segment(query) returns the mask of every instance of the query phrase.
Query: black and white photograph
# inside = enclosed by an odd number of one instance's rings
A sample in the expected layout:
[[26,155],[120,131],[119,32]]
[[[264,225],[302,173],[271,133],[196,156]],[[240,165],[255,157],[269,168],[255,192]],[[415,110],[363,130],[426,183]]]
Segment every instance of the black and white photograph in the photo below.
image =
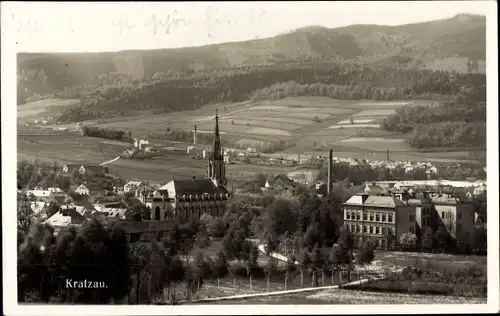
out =
[[1,2],[2,35],[2,177],[3,285],[5,315],[231,314],[434,313],[499,312],[498,89],[497,6],[496,1],[259,2]]

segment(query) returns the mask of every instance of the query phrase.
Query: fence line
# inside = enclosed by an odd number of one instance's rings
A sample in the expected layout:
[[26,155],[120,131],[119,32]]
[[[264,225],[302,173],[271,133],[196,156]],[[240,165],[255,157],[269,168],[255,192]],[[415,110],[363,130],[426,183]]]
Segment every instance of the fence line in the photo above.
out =
[[[240,299],[256,297],[270,296],[283,295],[287,294],[307,292],[323,290],[332,289],[338,289],[340,285],[334,285],[332,286],[312,287],[306,288],[289,290],[270,292],[257,293],[247,294],[243,294],[223,297],[207,298],[200,299],[194,300],[184,300],[178,302],[180,303],[190,303],[201,302],[216,301],[225,300]],[[371,280],[381,280],[385,278],[379,277],[381,278],[369,279],[365,279],[359,280],[344,284],[341,286],[351,285],[362,284],[367,282]]]

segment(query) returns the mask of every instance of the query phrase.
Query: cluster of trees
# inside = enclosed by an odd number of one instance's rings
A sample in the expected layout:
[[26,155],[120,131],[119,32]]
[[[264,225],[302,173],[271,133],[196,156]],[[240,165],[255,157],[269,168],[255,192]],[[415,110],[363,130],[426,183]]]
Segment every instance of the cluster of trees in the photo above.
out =
[[409,88],[401,88],[398,86],[385,87],[366,84],[358,85],[348,85],[326,84],[317,82],[313,83],[299,84],[295,81],[290,81],[283,83],[277,83],[265,88],[255,91],[250,100],[255,102],[263,100],[279,100],[287,97],[312,96],[326,97],[334,99],[351,100],[363,100],[386,101],[412,99],[420,99],[427,100],[440,99],[445,97],[449,98],[452,96],[430,93],[426,93],[419,95],[414,95]]
[[18,189],[25,188],[33,188],[37,186],[46,187],[58,187],[64,190],[69,189],[73,182],[69,177],[61,174],[61,166],[56,162],[51,163],[51,164],[36,160],[32,163],[25,160],[20,160],[17,165],[17,183]]
[[464,121],[455,121],[449,122],[434,123],[426,125],[418,125],[407,137],[406,141],[412,148],[422,149],[437,148],[441,150],[444,149],[462,149],[466,148],[475,149],[486,150],[486,121],[482,122],[468,123]]
[[[469,177],[473,177],[481,179],[486,179],[486,172],[480,166],[473,164],[449,165],[438,167],[436,173],[427,173],[426,168],[417,168],[407,171],[402,167],[398,167],[390,169],[384,166],[373,167],[368,164],[362,164],[352,165],[342,162],[334,162],[332,165],[332,181],[342,181],[347,185],[352,183],[355,185],[359,185],[369,181],[413,180],[432,180],[447,179],[451,180],[462,181]],[[317,179],[322,181],[326,181],[328,177],[328,168],[326,164],[320,168]]]
[[[78,231],[71,229],[67,232],[54,237],[53,229],[49,226],[41,225],[33,225],[29,234],[18,233],[18,300],[22,302],[50,302],[61,303],[65,302],[106,304],[111,301],[118,301],[126,295],[130,287],[128,256],[128,247],[124,232],[117,229],[107,230],[94,220],[83,225]],[[85,281],[96,287],[90,290],[80,284]]]
[[438,106],[407,106],[400,109],[395,114],[384,121],[382,128],[386,130],[407,133],[407,143],[414,148],[422,149],[443,148],[465,148],[486,149],[486,104],[485,99],[486,95],[485,93],[473,98],[470,94],[451,102],[443,102]]
[[[429,227],[417,234],[405,233],[400,236],[397,244],[399,249],[415,251],[436,252],[434,251],[441,252],[451,253],[453,252],[471,254],[469,253],[482,254],[486,254],[487,250],[487,233],[486,226],[482,225],[475,227],[471,235],[460,235],[460,238],[455,238],[451,236],[450,229],[445,227],[445,225],[441,225],[435,230]],[[389,243],[394,249],[395,240],[394,243]]]
[[[206,224],[208,233],[214,236],[224,236],[223,242],[227,257],[246,261],[249,247],[245,239],[250,237],[257,238],[264,244],[268,253],[278,251],[287,255],[291,264],[299,261],[299,269],[302,275],[309,273],[317,283],[316,273],[337,270],[342,264],[351,265],[354,254],[354,242],[352,236],[347,229],[342,228],[343,218],[342,203],[352,196],[351,192],[340,187],[336,187],[328,197],[320,197],[313,192],[309,191],[296,194],[292,199],[286,199],[269,195],[256,197],[249,195],[236,196],[228,204],[223,218],[219,219],[204,215],[201,220]],[[366,245],[366,249],[374,249]]]
[[126,133],[126,131],[109,128],[103,128],[95,126],[84,126],[81,128],[83,136],[94,137],[112,139],[118,140],[122,140]]
[[73,170],[71,175],[64,174],[62,171],[62,166],[56,162],[48,163],[37,160],[31,163],[25,160],[20,160],[17,165],[17,183],[18,189],[24,188],[31,189],[38,186],[44,188],[57,187],[66,192],[69,191],[72,185],[77,185],[84,183],[97,186],[106,190],[113,190],[113,179],[105,175],[96,173],[91,170],[87,170],[85,174],[80,174],[77,170]]
[[[197,253],[194,261],[190,262],[190,253],[195,246],[202,248],[207,245],[208,239],[201,225],[195,222],[175,227],[160,241],[128,243],[125,232],[118,226],[105,227],[94,218],[77,229],[71,228],[67,231],[62,231],[55,237],[53,228],[47,225],[33,224],[28,232],[18,230],[18,297],[21,302],[86,303],[98,304],[131,302],[140,303],[150,303],[157,299],[176,302],[176,290],[183,282],[186,286],[185,293],[187,298],[198,291],[206,278],[216,276],[223,276],[227,267],[225,257],[219,255],[213,262],[201,252]],[[84,281],[96,287],[89,289],[80,287]],[[169,289],[165,298],[164,288]]]
[[[58,120],[63,121],[78,121],[97,117],[130,115],[138,111],[149,111],[155,113],[186,110],[186,105],[197,108],[203,105],[219,102],[235,102],[247,100],[259,90],[284,81],[290,83],[275,86],[272,91],[284,91],[286,87],[295,85],[300,88],[288,89],[286,93],[303,93],[309,95],[322,95],[345,99],[402,99],[419,97],[433,99],[438,96],[452,96],[465,93],[472,93],[485,88],[485,76],[478,74],[463,74],[424,70],[387,68],[372,68],[360,65],[312,61],[314,62],[296,62],[228,69],[209,69],[196,72],[187,72],[176,78],[159,76],[155,79],[145,79],[140,82],[100,85],[78,86],[73,88],[83,101],[84,105],[64,110]],[[71,97],[75,98],[75,93],[69,93]]]

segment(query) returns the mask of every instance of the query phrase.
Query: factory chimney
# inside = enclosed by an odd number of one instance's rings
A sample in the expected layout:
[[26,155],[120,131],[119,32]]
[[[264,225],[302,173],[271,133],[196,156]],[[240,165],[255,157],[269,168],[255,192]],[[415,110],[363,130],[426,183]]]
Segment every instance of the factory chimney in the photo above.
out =
[[330,149],[329,151],[328,166],[328,172],[327,189],[327,193],[329,196],[332,186],[332,178],[333,160],[333,150]]
[[194,125],[193,141],[193,144],[197,145],[196,144],[197,128],[197,127],[198,126]]

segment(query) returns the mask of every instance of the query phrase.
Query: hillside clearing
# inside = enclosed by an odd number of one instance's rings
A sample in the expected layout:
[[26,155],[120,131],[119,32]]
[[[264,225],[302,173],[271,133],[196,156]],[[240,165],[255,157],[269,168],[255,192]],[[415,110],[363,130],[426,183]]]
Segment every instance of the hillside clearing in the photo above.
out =
[[376,142],[395,143],[401,143],[405,141],[404,139],[395,139],[375,138],[367,138],[354,137],[350,138],[341,140],[341,142]]
[[357,128],[380,128],[380,125],[378,124],[354,124],[350,125],[333,125],[327,128],[332,129],[339,129],[352,128],[350,129]]
[[355,117],[378,116],[382,116],[386,117],[392,115],[396,113],[396,110],[394,109],[381,109],[379,110],[365,110],[360,112],[353,115]]
[[26,122],[30,120],[41,119],[58,114],[63,108],[74,106],[80,103],[80,100],[76,99],[45,99],[17,106],[17,116],[18,120],[22,123]]

